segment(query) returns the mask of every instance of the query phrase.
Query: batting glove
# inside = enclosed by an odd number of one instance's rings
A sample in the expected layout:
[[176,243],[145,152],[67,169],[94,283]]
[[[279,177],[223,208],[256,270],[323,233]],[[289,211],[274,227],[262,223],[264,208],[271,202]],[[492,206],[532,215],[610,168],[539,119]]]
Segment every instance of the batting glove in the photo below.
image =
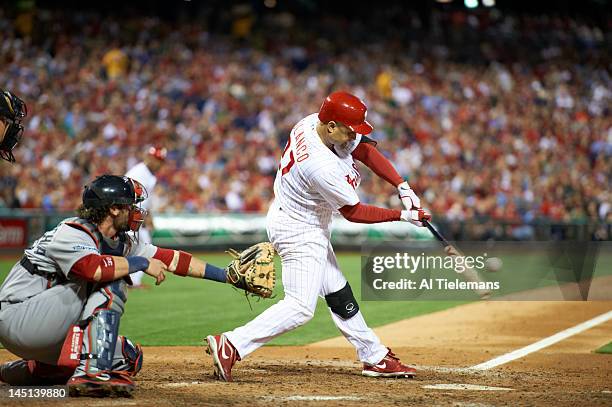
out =
[[423,227],[422,221],[430,221],[432,216],[428,212],[423,209],[419,208],[420,209],[408,210],[402,210],[400,218],[402,221],[406,221],[420,227]]
[[400,183],[397,188],[399,193],[399,197],[407,210],[419,209],[421,206],[420,199],[416,195],[409,185],[407,181]]

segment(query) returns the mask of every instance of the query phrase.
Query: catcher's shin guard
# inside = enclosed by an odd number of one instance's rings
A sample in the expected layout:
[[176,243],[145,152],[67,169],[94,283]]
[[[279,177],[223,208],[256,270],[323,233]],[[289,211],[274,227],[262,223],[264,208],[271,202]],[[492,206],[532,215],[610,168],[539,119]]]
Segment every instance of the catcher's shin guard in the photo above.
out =
[[113,367],[113,371],[121,371],[126,372],[126,374],[133,377],[141,370],[143,362],[143,352],[141,346],[138,344],[133,344],[127,337],[119,336],[119,340],[117,342],[117,348],[115,355]]
[[89,318],[89,323],[83,334],[83,344],[81,361],[74,374],[68,382],[70,396],[120,396],[129,397],[134,389],[134,384],[130,377],[137,373],[141,366],[142,354],[139,347],[134,346],[130,343],[126,343],[125,352],[129,357],[124,356],[123,340],[118,335],[120,319],[127,299],[125,281],[119,280],[107,285],[90,297],[92,301],[101,298],[100,293],[106,298],[105,308],[97,308]]

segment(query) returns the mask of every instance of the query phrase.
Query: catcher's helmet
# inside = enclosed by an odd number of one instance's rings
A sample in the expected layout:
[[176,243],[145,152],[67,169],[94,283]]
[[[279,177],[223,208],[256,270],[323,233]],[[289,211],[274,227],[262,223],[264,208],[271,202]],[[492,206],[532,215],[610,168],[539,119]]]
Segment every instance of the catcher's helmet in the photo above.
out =
[[0,135],[0,158],[11,162],[15,162],[15,158],[12,151],[20,140],[24,129],[21,123],[22,119],[27,115],[27,106],[21,99],[8,91],[0,90],[0,120],[4,121],[6,125],[5,133]]
[[369,134],[373,129],[372,125],[366,121],[367,107],[363,101],[357,97],[347,92],[342,91],[338,91],[330,94],[324,101],[318,114],[319,120],[324,123],[331,121],[335,121],[340,122],[355,132],[364,135]]
[[127,205],[130,211],[128,223],[130,230],[137,231],[144,221],[147,211],[137,206],[148,197],[147,191],[141,183],[128,177],[112,175],[102,175],[85,187],[82,199],[84,208],[99,208],[104,206],[119,205]]
[[140,183],[130,178],[124,176],[108,175],[101,175],[85,187],[83,194],[83,206],[87,208],[93,208],[111,205],[134,205],[144,201],[147,197],[147,191]]

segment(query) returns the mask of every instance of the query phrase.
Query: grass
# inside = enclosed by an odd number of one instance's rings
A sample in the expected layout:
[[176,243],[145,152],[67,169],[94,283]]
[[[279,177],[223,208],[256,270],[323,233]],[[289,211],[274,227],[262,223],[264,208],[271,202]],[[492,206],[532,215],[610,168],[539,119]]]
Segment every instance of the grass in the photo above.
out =
[[[120,332],[145,345],[198,345],[207,334],[223,332],[245,324],[283,297],[282,284],[277,284],[276,297],[270,300],[252,301],[253,311],[249,306],[243,294],[228,285],[205,280],[186,278],[169,275],[164,283],[158,287],[152,285],[152,279],[145,275],[144,281],[151,285],[150,289],[130,291],[125,313],[121,321]],[[528,256],[517,253],[505,254],[499,253],[505,262],[502,271],[493,274],[485,273],[484,277],[496,279],[502,282],[507,293],[527,288],[546,287],[557,282],[545,253]],[[466,302],[467,297],[455,296],[454,301],[360,301],[360,307],[369,326],[375,327],[415,316],[446,309]],[[332,322],[325,302],[320,298],[314,317],[308,324],[275,339],[271,344],[282,345],[302,345],[340,335]],[[350,282],[357,299],[361,298],[360,264],[361,260],[359,254],[343,253],[338,256],[339,265]],[[612,256],[600,253],[594,277],[612,274]],[[200,256],[215,265],[225,265],[230,259],[228,255],[220,253],[210,253]],[[15,261],[0,260],[0,281],[4,280]],[[610,344],[597,351],[611,352]],[[406,299],[406,294],[398,291],[399,298]],[[440,298],[446,299],[450,296],[446,294]],[[413,297],[422,299],[427,297]],[[388,298],[393,298],[391,293]]]
[[[131,290],[120,328],[121,333],[144,345],[199,345],[207,334],[216,333],[232,329],[248,322],[267,308],[282,298],[282,284],[277,284],[276,298],[270,300],[252,301],[253,311],[241,292],[234,290],[231,286],[210,281],[185,278],[169,275],[162,285],[143,290]],[[429,301],[425,302],[409,301],[360,301],[361,310],[370,326],[374,327],[415,316],[445,309],[464,303],[457,301]],[[276,345],[302,345],[340,335],[329,315],[328,309],[324,301],[320,299],[314,318],[307,324],[272,341]],[[350,283],[357,298],[361,298],[360,281],[360,256],[356,254],[340,254],[338,258],[339,264]],[[201,256],[205,260],[217,265],[225,265],[229,260],[229,255],[212,253]],[[0,261],[0,281],[4,280],[15,261]],[[152,279],[145,275],[144,281],[152,285]]]
[[603,346],[595,351],[596,353],[607,354],[612,354],[612,342],[611,342],[606,345]]

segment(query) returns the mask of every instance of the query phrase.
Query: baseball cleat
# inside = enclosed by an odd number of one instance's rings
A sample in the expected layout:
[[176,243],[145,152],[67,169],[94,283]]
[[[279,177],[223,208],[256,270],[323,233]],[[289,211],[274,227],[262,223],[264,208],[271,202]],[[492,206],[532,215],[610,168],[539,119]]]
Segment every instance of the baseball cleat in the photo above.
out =
[[88,397],[130,397],[135,387],[134,382],[125,374],[118,372],[113,372],[112,374],[104,373],[99,373],[95,375],[85,375],[73,376],[68,382],[68,389],[70,397],[77,397],[81,396]]
[[378,364],[374,365],[364,364],[364,367],[362,371],[362,376],[375,377],[398,377],[413,378],[416,374],[416,369],[402,364],[398,357],[388,348],[388,353]]
[[214,376],[219,380],[228,382],[232,382],[231,370],[236,361],[241,359],[240,358],[237,351],[225,335],[221,334],[222,335],[210,335],[206,338],[208,345],[206,352],[213,357],[214,367]]

